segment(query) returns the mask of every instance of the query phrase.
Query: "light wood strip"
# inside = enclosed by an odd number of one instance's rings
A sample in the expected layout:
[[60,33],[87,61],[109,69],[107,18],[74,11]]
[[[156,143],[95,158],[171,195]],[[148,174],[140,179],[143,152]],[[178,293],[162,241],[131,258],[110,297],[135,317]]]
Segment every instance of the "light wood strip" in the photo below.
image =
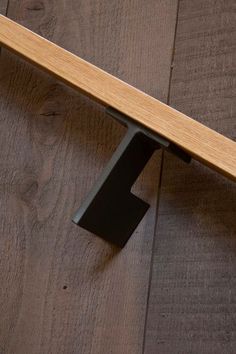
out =
[[42,68],[73,87],[82,91],[88,95],[93,97],[105,105],[113,107],[178,145],[197,159],[235,181],[236,181],[236,143],[181,113],[116,78],[93,65],[52,43],[3,16],[0,16],[0,44],[15,52],[35,64]]

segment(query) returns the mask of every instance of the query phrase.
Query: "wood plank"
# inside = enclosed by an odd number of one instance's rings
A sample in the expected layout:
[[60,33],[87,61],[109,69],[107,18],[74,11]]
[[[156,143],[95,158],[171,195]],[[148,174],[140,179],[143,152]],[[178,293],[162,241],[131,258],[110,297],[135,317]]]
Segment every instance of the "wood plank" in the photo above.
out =
[[95,98],[99,101],[116,109],[127,115],[181,147],[197,159],[235,181],[236,181],[236,143],[181,113],[125,83],[89,63],[31,32],[18,24],[11,21],[3,16],[0,16],[0,43],[23,57],[54,75],[68,84]]
[[[236,309],[235,305],[236,293],[236,189],[233,183],[219,178],[210,171],[196,163],[186,166],[166,154],[164,165],[156,238],[149,311],[148,316],[145,354],[164,353],[203,353],[226,354],[235,352],[236,341],[235,332]],[[235,139],[235,124],[236,94],[235,68],[236,58],[235,37],[236,25],[234,8],[236,1],[186,0],[180,3],[170,100],[173,106],[193,116],[197,116],[199,120],[229,137]]]
[[[121,252],[71,223],[71,217],[89,191],[123,135],[125,130],[111,119],[105,116],[102,107],[82,96],[3,50],[0,67],[0,236],[0,313],[0,353],[32,354],[45,353],[121,354],[141,353],[145,320],[152,247],[154,232],[159,174],[159,154],[151,161],[135,188],[135,192],[151,204],[150,209],[125,249]],[[88,1],[64,0],[38,2],[10,0],[9,16],[32,30],[111,72],[130,83],[165,101],[167,97],[170,65],[175,25],[177,1],[150,0],[143,6],[143,0],[119,1]]]

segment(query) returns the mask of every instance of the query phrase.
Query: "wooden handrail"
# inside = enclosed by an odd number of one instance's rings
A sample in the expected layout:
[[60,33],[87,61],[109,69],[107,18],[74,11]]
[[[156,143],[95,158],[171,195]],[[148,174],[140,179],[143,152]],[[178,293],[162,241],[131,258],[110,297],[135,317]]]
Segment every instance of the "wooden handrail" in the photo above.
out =
[[112,107],[131,118],[135,122],[137,122],[157,133],[180,147],[192,156],[206,165],[232,180],[236,181],[236,143],[211,129],[159,101],[102,70],[82,59],[34,33],[24,27],[5,17],[0,14],[0,44],[53,75],[65,83],[97,100],[104,105]]

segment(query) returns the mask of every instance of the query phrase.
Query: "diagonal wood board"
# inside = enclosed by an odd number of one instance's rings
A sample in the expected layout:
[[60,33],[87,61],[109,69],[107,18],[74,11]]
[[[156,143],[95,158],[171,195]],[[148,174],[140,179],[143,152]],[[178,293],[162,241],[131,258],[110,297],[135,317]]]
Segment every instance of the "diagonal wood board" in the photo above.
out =
[[236,143],[229,139],[157,100],[69,52],[3,16],[0,16],[0,44],[53,75],[67,84],[99,101],[103,104],[114,108],[179,146],[195,158],[225,176],[236,181]]

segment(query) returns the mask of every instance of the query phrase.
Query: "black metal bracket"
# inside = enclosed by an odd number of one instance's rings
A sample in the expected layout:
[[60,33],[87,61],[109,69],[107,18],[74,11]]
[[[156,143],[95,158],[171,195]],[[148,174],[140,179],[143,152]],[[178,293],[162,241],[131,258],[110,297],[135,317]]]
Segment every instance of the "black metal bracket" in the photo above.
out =
[[189,163],[191,159],[189,155],[178,147],[157,134],[150,131],[137,123],[133,123],[131,119],[118,111],[110,107],[105,110],[109,115],[128,127],[128,131],[115,152],[102,174],[73,218],[73,222],[87,230],[120,247],[124,246],[143,217],[149,207],[147,203],[131,193],[132,186],[156,149],[164,148],[172,153],[184,161]]

